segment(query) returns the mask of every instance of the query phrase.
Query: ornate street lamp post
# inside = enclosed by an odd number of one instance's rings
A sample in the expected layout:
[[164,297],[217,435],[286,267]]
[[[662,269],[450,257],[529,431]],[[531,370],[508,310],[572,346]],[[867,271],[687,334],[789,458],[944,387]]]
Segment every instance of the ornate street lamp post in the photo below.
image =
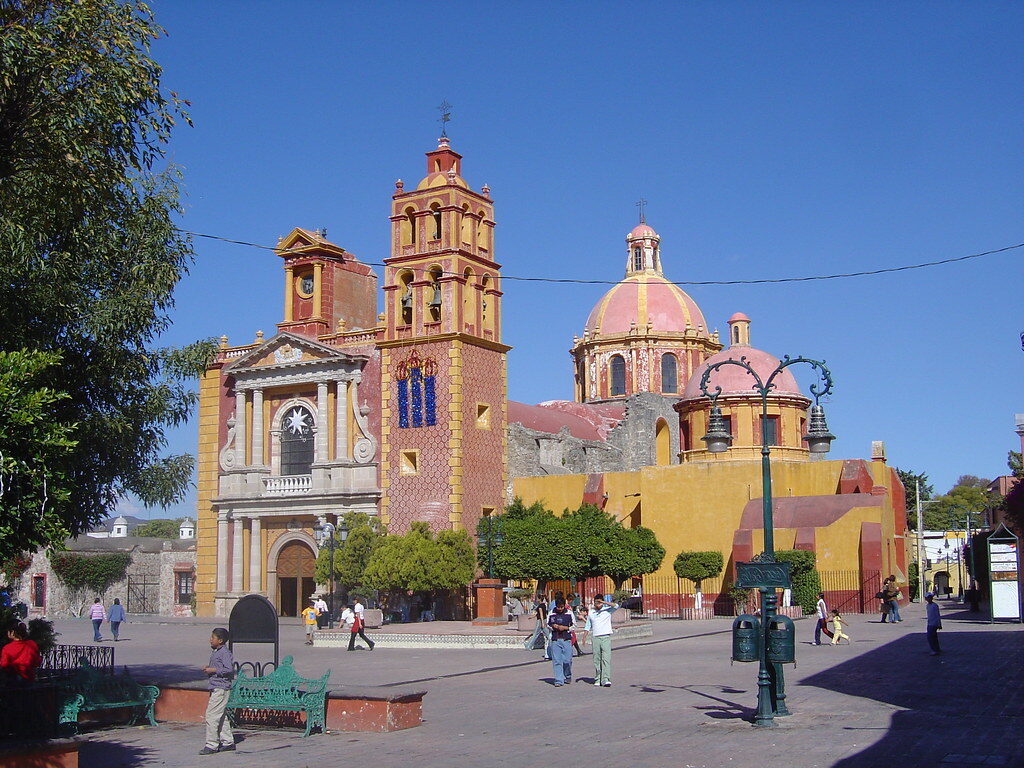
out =
[[488,578],[494,578],[493,557],[493,546],[500,546],[503,540],[500,523],[495,527],[490,510],[485,510],[483,514],[487,522],[486,531],[487,564],[486,573]]
[[[823,409],[819,403],[820,398],[831,393],[833,383],[831,374],[823,362],[801,357],[793,358],[785,356],[764,382],[745,357],[741,356],[738,360],[730,359],[720,361],[708,367],[703,374],[700,384],[701,393],[710,399],[712,404],[707,433],[703,438],[710,453],[722,453],[731,446],[732,438],[717,402],[723,390],[719,385],[710,391],[708,387],[712,374],[728,364],[743,368],[754,380],[754,391],[760,395],[762,408],[761,437],[764,550],[755,560],[762,563],[775,563],[771,474],[768,426],[768,397],[775,384],[776,377],[786,368],[799,363],[808,364],[819,373],[822,381],[809,387],[815,402],[811,408],[807,433],[802,439],[807,442],[811,454],[826,454],[834,437],[828,430]],[[768,631],[776,612],[776,596],[774,587],[761,586],[763,638],[760,645],[757,708],[753,724],[760,727],[773,727],[775,715],[784,716],[790,714],[785,702],[784,678],[781,664],[767,662]]]
[[[335,564],[334,560],[335,544],[335,525],[329,522],[324,522],[314,526],[314,530],[318,543],[321,547],[326,543],[328,548],[329,558],[329,598],[328,629],[333,629],[334,613],[334,570]],[[347,535],[347,529],[343,529],[345,535]]]

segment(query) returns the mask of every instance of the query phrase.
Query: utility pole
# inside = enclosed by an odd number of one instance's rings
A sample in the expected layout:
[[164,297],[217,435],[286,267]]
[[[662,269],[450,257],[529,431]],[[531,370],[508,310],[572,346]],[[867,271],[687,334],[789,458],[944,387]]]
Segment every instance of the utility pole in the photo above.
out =
[[917,552],[919,589],[919,600],[923,602],[925,594],[924,542],[923,516],[920,495],[920,480],[915,480],[916,491],[915,498],[916,498],[917,536],[918,545]]

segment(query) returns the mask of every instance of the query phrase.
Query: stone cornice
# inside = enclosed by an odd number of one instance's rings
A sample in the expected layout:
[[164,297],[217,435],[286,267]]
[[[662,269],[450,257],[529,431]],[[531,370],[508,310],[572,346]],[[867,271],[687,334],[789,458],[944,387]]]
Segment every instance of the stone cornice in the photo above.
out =
[[377,342],[377,347],[382,348],[392,348],[414,346],[433,342],[457,340],[462,342],[498,352],[508,352],[513,347],[460,332],[417,337],[408,339],[397,339]]

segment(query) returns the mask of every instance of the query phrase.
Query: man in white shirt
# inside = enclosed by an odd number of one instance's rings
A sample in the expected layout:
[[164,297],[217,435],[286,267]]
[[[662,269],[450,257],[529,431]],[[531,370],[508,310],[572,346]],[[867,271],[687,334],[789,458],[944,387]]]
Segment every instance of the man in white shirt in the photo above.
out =
[[611,687],[611,653],[612,613],[620,607],[613,603],[611,595],[595,596],[594,607],[588,614],[585,626],[585,630],[590,633],[593,650],[595,673],[594,686]]
[[322,630],[329,619],[329,611],[327,602],[324,599],[322,595],[318,595],[313,607],[318,612],[317,617],[317,628]]
[[821,633],[823,629],[828,633],[827,626],[828,612],[824,592],[819,593],[816,606],[817,618],[814,634],[814,645],[821,645]]

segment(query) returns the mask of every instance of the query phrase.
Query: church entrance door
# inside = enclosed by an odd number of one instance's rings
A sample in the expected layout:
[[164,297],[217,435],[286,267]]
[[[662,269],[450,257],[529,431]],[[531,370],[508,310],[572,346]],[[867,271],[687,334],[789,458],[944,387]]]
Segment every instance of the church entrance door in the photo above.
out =
[[297,616],[315,591],[314,571],[315,567],[315,555],[307,545],[298,541],[287,544],[281,551],[277,560],[278,592],[278,607],[280,616]]

